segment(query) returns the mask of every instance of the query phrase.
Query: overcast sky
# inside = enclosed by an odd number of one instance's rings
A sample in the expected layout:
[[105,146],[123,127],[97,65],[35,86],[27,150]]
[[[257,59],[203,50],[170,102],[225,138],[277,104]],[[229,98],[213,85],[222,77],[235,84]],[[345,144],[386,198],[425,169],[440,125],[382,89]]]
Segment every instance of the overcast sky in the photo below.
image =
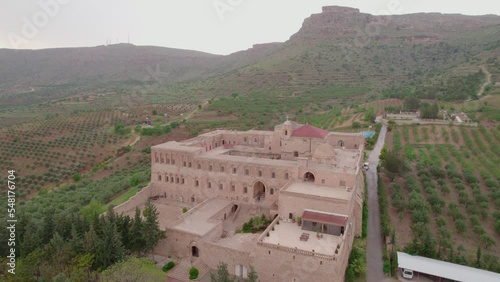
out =
[[303,20],[312,14],[320,12],[322,6],[333,5],[348,6],[358,8],[363,12],[374,14],[401,14],[425,12],[458,13],[472,15],[495,14],[500,16],[500,1],[496,0],[455,1],[433,0],[333,0],[329,1],[323,0],[0,0],[0,48],[13,48],[34,49],[60,47],[96,46],[106,44],[106,39],[112,43],[129,41],[136,45],[151,45],[198,50],[218,54],[226,54],[250,48],[254,43],[283,42],[300,29]]

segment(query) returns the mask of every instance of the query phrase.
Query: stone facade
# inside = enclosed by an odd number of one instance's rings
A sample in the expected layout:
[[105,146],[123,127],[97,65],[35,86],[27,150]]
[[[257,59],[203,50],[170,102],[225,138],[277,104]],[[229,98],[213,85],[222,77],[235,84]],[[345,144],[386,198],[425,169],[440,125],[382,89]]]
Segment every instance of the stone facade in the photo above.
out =
[[[151,158],[152,168],[151,185],[147,189],[150,196],[189,204],[194,207],[166,227],[167,237],[155,248],[155,253],[178,258],[200,260],[214,270],[221,261],[227,263],[230,273],[244,278],[252,265],[262,281],[342,281],[354,236],[361,234],[361,222],[364,181],[362,168],[364,149],[364,138],[362,134],[333,133],[309,126],[287,121],[276,126],[273,132],[251,130],[245,132],[222,130],[214,131],[183,142],[170,142],[152,147]],[[310,210],[320,218],[325,215],[331,218],[347,218],[345,223],[326,222],[319,218],[317,222],[307,222],[321,229],[336,223],[336,232],[342,231],[339,236],[307,232],[297,224],[305,210]],[[275,220],[263,233],[245,234],[235,232],[236,226],[253,216],[262,214]]]

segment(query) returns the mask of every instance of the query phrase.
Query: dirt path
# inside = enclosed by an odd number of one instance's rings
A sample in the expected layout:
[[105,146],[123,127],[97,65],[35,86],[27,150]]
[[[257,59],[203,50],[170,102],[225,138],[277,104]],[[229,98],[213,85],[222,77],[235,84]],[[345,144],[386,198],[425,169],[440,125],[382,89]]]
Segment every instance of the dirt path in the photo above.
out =
[[486,86],[490,84],[491,82],[491,74],[483,64],[482,66],[480,66],[482,70],[486,75],[486,80],[483,84],[478,92],[477,96],[479,97],[484,93]]
[[135,132],[135,129],[132,129],[131,133],[133,137],[134,136],[135,137],[134,142],[133,140],[130,144],[124,145],[127,146],[132,146],[134,145],[140,140],[141,136]]
[[366,177],[368,193],[367,197],[368,215],[368,230],[367,253],[367,261],[366,282],[378,282],[386,278],[383,272],[382,237],[381,233],[380,210],[378,198],[377,175],[377,167],[379,163],[379,156],[384,145],[387,131],[386,125],[383,125],[376,144],[373,150],[369,155],[368,161],[370,168],[366,173]]

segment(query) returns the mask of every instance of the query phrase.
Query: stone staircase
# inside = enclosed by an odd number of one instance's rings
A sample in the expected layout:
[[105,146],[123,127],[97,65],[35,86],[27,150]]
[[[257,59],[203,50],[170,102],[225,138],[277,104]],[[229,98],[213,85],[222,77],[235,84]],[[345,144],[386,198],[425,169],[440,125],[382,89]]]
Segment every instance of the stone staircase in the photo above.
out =
[[252,213],[252,209],[250,206],[244,205],[240,205],[239,208],[240,209],[236,215],[236,217],[225,221],[224,224],[224,231],[227,232],[226,237],[229,237],[233,236],[236,229],[242,227],[243,224],[248,221],[249,217]]
[[[188,259],[183,259],[176,264],[176,266],[167,273],[167,281],[182,281],[184,282],[199,281],[206,275],[210,272],[210,268],[199,259],[190,258]],[[198,268],[199,274],[198,279],[194,280],[189,280],[189,272],[192,267]]]

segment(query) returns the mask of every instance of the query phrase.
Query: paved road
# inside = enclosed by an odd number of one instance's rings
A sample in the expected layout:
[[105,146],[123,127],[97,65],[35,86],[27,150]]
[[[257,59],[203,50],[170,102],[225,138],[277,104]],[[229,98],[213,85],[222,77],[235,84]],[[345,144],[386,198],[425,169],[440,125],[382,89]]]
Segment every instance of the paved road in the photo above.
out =
[[387,127],[383,125],[376,144],[372,152],[370,153],[368,161],[370,167],[366,174],[367,187],[368,191],[367,199],[368,215],[368,230],[367,253],[367,263],[366,282],[378,282],[385,279],[386,277],[383,271],[382,241],[380,219],[380,213],[377,190],[377,175],[376,171],[379,161],[379,156],[384,144],[387,131]]

